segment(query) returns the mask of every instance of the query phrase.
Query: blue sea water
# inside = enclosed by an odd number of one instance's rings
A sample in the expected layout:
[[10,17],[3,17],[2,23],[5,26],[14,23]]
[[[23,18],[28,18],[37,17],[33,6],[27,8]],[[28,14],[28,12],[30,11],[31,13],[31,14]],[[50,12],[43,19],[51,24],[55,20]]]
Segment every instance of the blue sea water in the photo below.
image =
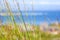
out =
[[[54,11],[50,11],[46,12],[35,12],[33,13],[37,15],[31,15],[25,16],[27,15],[22,15],[23,17],[23,19],[21,19],[21,18],[20,14],[19,16],[16,16],[15,14],[14,19],[16,23],[21,23],[22,21],[20,20],[25,20],[23,21],[26,23],[34,24],[32,23],[36,24],[40,24],[40,23],[45,21],[49,23],[53,22],[57,20],[60,22],[60,12],[56,11],[58,12]],[[11,16],[6,16],[8,15],[4,16],[1,16],[0,14],[0,21],[1,19],[3,24],[9,22],[11,22],[12,24]],[[31,14],[31,12],[28,12],[28,14]],[[22,13],[24,14],[23,11]]]

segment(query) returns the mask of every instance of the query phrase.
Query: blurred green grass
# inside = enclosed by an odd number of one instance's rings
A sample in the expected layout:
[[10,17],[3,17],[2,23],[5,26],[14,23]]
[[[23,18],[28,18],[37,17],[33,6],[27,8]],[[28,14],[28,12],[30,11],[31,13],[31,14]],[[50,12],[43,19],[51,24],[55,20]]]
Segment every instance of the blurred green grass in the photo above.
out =
[[[38,27],[35,27],[36,28],[35,31],[27,31],[27,32],[26,31],[21,31],[19,27],[14,27],[9,25],[2,25],[2,26],[0,26],[0,40],[52,40],[56,38],[60,38],[60,34],[57,35],[52,35],[47,33],[47,32],[43,32],[39,30]],[[27,32],[28,32],[28,35],[27,35]],[[28,37],[29,36],[29,37]]]

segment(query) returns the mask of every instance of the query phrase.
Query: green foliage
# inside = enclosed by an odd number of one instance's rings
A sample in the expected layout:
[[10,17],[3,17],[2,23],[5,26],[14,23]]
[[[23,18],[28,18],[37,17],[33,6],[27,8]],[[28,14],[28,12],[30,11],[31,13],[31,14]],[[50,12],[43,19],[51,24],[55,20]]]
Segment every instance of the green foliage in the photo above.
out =
[[[51,35],[51,34],[47,34],[48,33],[42,32],[36,27],[35,31],[28,31],[28,36],[26,31],[21,31],[19,27],[13,27],[13,26],[5,26],[5,25],[1,27],[0,27],[0,40],[51,40],[55,38],[60,38],[60,35],[58,34],[58,35]],[[13,27],[13,28],[12,27]],[[29,36],[29,37],[28,37]]]

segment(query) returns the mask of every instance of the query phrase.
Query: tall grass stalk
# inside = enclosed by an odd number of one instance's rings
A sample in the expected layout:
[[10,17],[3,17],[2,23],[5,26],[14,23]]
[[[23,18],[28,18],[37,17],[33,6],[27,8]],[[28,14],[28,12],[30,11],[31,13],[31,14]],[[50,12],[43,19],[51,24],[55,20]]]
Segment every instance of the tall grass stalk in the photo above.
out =
[[[41,35],[40,31],[36,32],[34,31],[38,31],[36,29],[40,30],[39,29],[39,27],[37,28],[35,28],[33,32],[34,33],[36,34],[37,32],[39,36],[38,35],[38,40],[42,40],[41,39]],[[34,6],[33,8],[34,1],[32,0],[32,6],[31,4],[32,8],[32,14],[34,10]],[[35,24],[36,22],[36,17],[34,17],[33,24],[34,25],[37,25]],[[33,16],[35,16],[34,14]],[[35,27],[37,26],[33,26]],[[40,36],[40,39],[39,38]],[[35,40],[35,39],[34,38],[34,40]]]
[[[22,21],[26,30],[28,38],[29,38],[29,33],[28,33],[27,29],[23,16],[21,11],[20,10],[19,3],[16,1],[15,1],[19,11]],[[13,1],[14,1],[15,0],[13,0]],[[25,35],[24,34],[24,36],[25,36]],[[25,38],[25,40],[26,40],[26,39]],[[31,39],[29,39],[29,40],[30,40]]]
[[17,26],[15,21],[14,18],[13,14],[7,1],[8,0],[2,0],[5,1],[6,6],[8,10],[6,11],[8,11],[10,16],[11,16],[11,18],[16,28],[16,26]]

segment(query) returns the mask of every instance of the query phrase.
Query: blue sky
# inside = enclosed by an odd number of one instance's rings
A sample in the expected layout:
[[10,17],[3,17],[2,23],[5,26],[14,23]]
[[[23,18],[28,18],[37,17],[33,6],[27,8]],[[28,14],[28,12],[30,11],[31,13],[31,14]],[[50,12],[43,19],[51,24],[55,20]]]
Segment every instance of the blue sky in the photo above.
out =
[[[44,11],[45,10],[51,10],[55,11],[56,10],[60,10],[60,0],[33,0],[33,9],[36,10]],[[27,10],[32,10],[32,0],[24,0],[24,2],[23,4],[23,0],[14,0],[16,1],[19,3],[21,10],[24,10],[24,6],[26,9]],[[8,0],[8,1],[10,5],[8,6],[10,6],[12,10],[17,10],[17,7],[15,2],[13,2],[13,0]],[[0,0],[0,7],[1,9],[5,9],[5,7],[3,1],[4,0]],[[25,2],[25,6],[24,5]]]
[[[32,11],[32,5],[33,5],[33,9],[34,11],[60,11],[60,0],[24,0],[24,3],[23,3],[23,0],[15,0],[14,2],[13,0],[7,0],[9,4],[9,5],[11,8],[10,8],[12,11],[17,11],[18,9],[17,8],[16,2],[18,2],[19,3],[20,9],[21,11]],[[5,3],[3,2],[3,0],[0,0],[0,12],[4,10],[6,11],[6,6],[4,5]],[[36,14],[37,15],[38,14],[38,15],[43,15],[43,13],[40,12],[40,13],[38,13],[36,12],[36,13],[33,13],[33,14]],[[1,12],[0,15],[4,15]],[[32,1],[33,1],[33,4],[32,4]],[[29,13],[28,15],[30,15]],[[16,14],[17,14],[17,13]],[[32,14],[32,13],[31,13]]]

